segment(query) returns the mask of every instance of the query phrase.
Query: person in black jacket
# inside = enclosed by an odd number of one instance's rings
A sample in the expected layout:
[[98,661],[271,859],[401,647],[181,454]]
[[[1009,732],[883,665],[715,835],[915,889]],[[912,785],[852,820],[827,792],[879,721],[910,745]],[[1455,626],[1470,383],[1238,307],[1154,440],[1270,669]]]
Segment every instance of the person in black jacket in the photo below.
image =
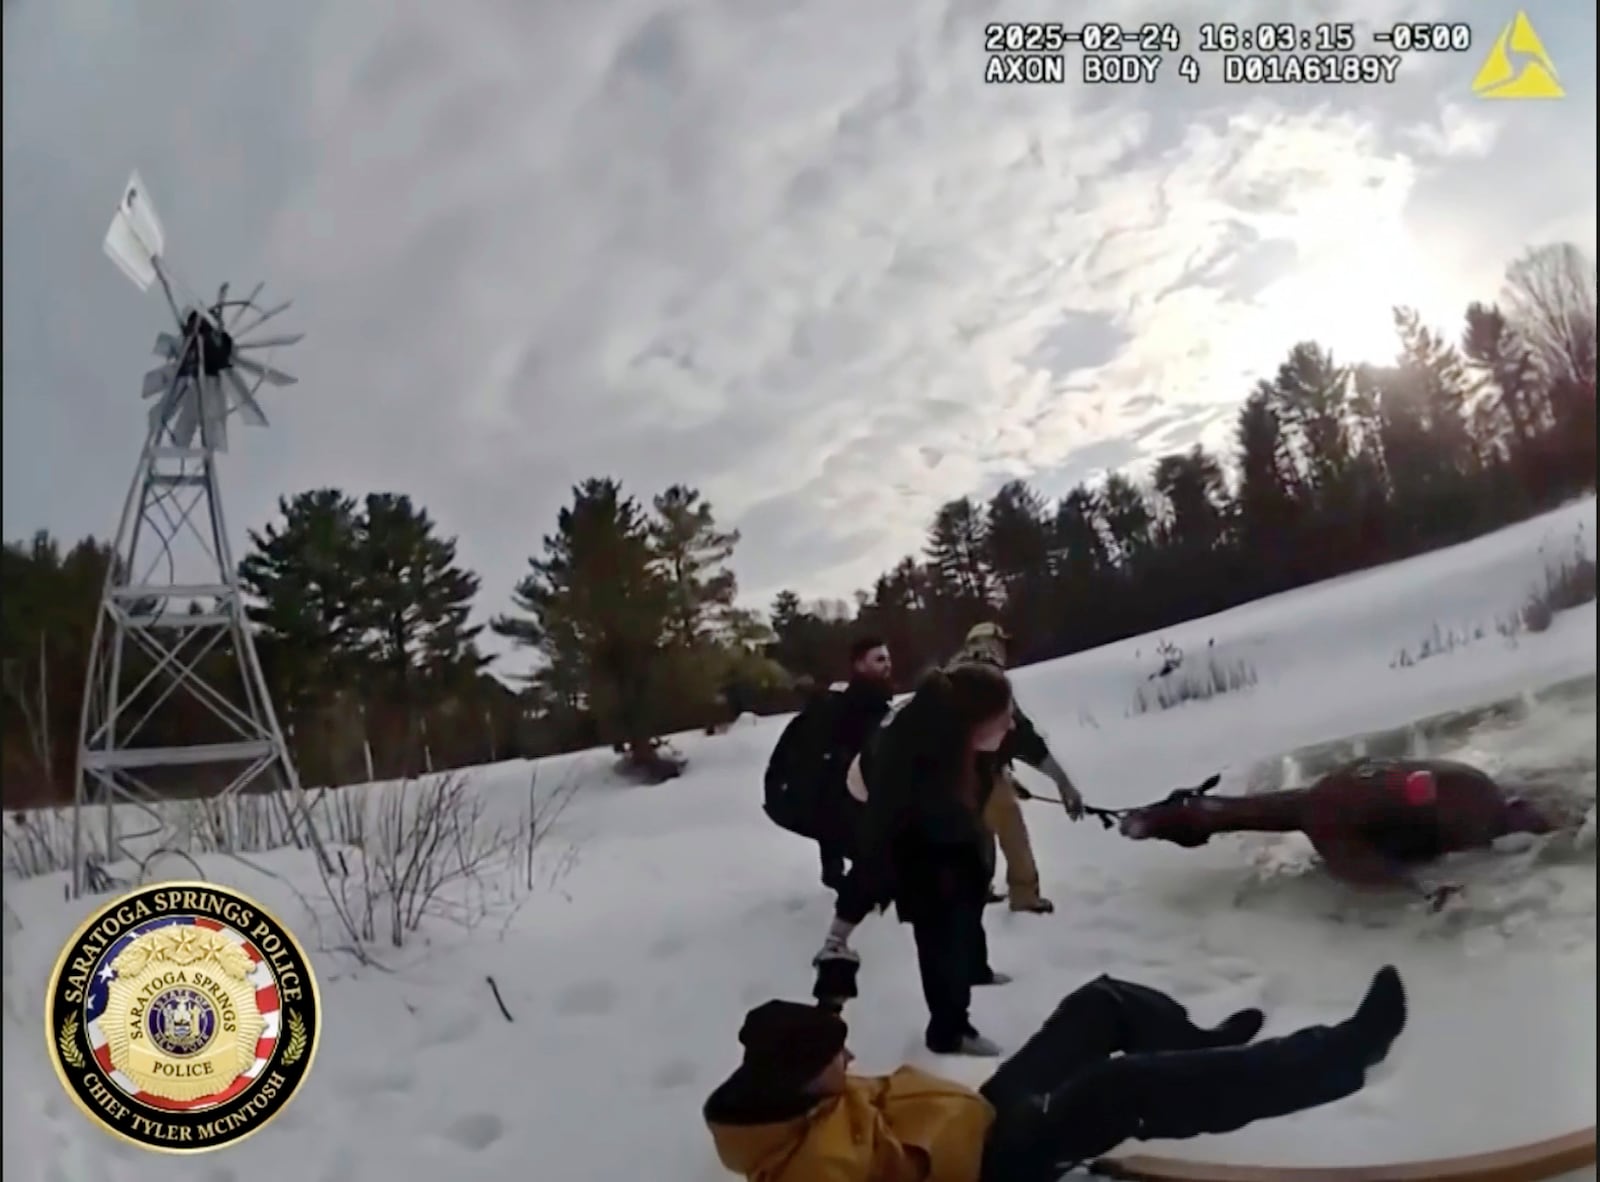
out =
[[820,980],[837,975],[840,961],[855,961],[848,936],[870,911],[894,903],[900,920],[912,926],[925,1000],[929,1010],[925,1044],[935,1053],[995,1055],[999,1049],[977,1032],[968,1019],[972,986],[1006,982],[989,967],[983,920],[988,878],[983,810],[994,783],[996,753],[1013,727],[1011,685],[1001,669],[971,663],[929,673],[910,700],[880,729],[863,753],[861,763],[867,794],[856,859],[840,890],[833,923],[815,962]]
[[814,839],[818,844],[823,884],[837,891],[846,876],[846,860],[852,857],[861,806],[849,796],[845,783],[846,770],[891,709],[893,668],[889,649],[882,639],[869,635],[857,638],[850,648],[850,675],[847,682],[815,694],[798,717],[782,732],[769,760],[764,785],[768,813],[787,827]]
[[[1011,911],[1047,914],[1054,910],[1053,903],[1041,893],[1039,873],[1027,827],[1019,802],[1028,798],[1028,791],[1012,776],[1011,765],[1017,759],[1050,777],[1069,817],[1075,820],[1082,816],[1083,802],[1077,789],[1029,718],[1018,708],[1014,710],[1015,726],[997,755],[998,765],[994,789],[989,799],[984,819],[991,835],[988,848],[991,881],[997,864],[996,841],[1005,861],[1008,905]],[[955,663],[982,662],[1003,670],[1007,663],[1009,635],[998,623],[980,623],[969,631]],[[988,898],[992,903],[1002,898],[990,888]]]

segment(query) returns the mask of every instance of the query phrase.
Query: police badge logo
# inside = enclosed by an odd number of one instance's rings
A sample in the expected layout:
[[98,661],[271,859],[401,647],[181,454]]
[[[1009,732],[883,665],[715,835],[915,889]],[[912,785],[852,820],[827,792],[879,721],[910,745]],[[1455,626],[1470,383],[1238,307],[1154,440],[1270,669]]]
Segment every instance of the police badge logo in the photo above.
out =
[[309,960],[288,929],[253,900],[213,883],[171,882],[147,886],[103,906],[82,925],[65,946],[52,977],[46,1018],[49,1052],[63,1086],[87,1115],[116,1135],[152,1150],[192,1154],[220,1148],[248,1137],[275,1117],[304,1083],[315,1056],[320,1026],[320,1000]]

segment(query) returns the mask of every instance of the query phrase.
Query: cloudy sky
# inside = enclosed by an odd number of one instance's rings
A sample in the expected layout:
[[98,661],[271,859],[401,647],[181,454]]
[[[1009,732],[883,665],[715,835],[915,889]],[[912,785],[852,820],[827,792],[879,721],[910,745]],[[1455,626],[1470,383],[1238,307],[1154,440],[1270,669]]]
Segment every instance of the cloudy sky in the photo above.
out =
[[[644,497],[677,480],[697,485],[744,535],[736,569],[752,604],[781,588],[842,597],[912,549],[939,501],[1023,475],[1053,496],[1085,477],[1200,441],[1225,441],[1236,404],[1296,339],[1314,335],[1348,358],[1384,354],[1391,304],[1408,302],[1451,330],[1469,299],[1494,296],[1504,264],[1528,243],[1564,239],[1595,248],[1595,8],[1550,0],[1527,6],[1569,93],[1558,102],[1485,102],[1469,93],[1480,58],[1515,7],[1433,0],[1301,1],[1302,20],[1356,20],[1366,49],[1372,29],[1422,15],[1470,20],[1473,53],[1408,57],[1394,86],[1231,86],[1179,79],[1173,56],[1153,87],[984,86],[983,25],[995,19],[1037,19],[1063,5],[955,0],[280,0],[272,3],[93,0],[4,0],[4,533],[109,533],[145,424],[137,386],[164,308],[129,285],[101,254],[100,240],[124,177],[138,167],[166,218],[173,266],[197,290],[265,278],[309,337],[279,360],[302,384],[269,394],[270,431],[236,431],[224,476],[234,534],[266,522],[280,493],[316,486],[407,491],[428,506],[484,579],[483,608],[497,611],[576,480],[611,473]],[[1193,4],[1099,2],[1093,16],[1133,23],[1174,17],[1192,46],[1200,18]],[[1287,11],[1264,0],[1235,0],[1206,10],[1248,23]]]

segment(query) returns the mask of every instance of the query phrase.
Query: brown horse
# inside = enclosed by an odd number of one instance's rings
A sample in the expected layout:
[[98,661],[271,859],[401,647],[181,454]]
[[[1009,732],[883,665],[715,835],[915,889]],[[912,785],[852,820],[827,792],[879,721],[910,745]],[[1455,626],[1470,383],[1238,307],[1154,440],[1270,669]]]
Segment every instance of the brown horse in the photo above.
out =
[[[1179,792],[1164,801],[1127,812],[1120,820],[1120,833],[1135,840],[1163,840],[1187,847],[1203,846],[1214,834],[1233,832],[1300,832],[1307,836],[1332,875],[1349,884],[1366,887],[1398,886],[1417,889],[1411,873],[1452,853],[1488,847],[1497,838],[1514,833],[1546,834],[1561,826],[1551,811],[1518,792],[1512,792],[1475,767],[1445,760],[1362,760],[1339,765],[1305,788],[1234,797]],[[1428,895],[1438,905],[1456,888],[1444,887]]]

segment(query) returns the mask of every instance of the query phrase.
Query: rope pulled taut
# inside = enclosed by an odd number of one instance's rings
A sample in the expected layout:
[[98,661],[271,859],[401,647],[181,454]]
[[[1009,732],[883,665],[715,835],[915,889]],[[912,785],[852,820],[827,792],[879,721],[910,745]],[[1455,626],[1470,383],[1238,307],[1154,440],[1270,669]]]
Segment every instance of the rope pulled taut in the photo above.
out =
[[[1145,805],[1111,809],[1083,804],[1082,813],[1099,821],[1105,829],[1114,829],[1125,816],[1151,806]],[[1213,774],[1200,784],[1192,787],[1176,789],[1162,801],[1156,803],[1176,803],[1204,795],[1215,789],[1220,783],[1220,774]],[[1020,798],[1026,800],[1037,800],[1057,804],[1063,803],[1059,797],[1034,793],[1018,788]]]

